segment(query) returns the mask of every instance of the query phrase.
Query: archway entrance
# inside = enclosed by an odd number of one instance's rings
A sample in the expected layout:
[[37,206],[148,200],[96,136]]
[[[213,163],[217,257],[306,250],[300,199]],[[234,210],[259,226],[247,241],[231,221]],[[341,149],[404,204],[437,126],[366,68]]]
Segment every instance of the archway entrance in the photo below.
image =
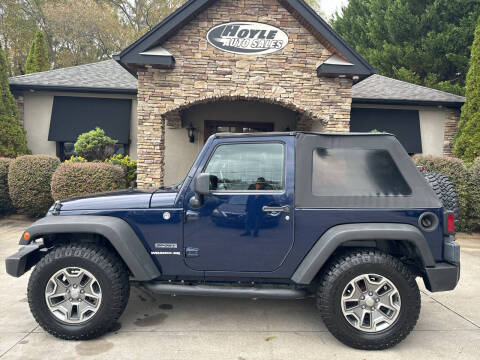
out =
[[[228,132],[241,133],[270,132],[274,131],[279,132],[299,130],[311,130],[311,123],[319,121],[300,109],[290,104],[286,104],[266,99],[230,98],[218,98],[204,101],[199,101],[189,105],[185,105],[164,115],[166,120],[165,143],[164,184],[171,184],[182,180],[193,163],[208,137],[216,133]],[[188,129],[192,135],[193,128],[193,139],[188,137]]]

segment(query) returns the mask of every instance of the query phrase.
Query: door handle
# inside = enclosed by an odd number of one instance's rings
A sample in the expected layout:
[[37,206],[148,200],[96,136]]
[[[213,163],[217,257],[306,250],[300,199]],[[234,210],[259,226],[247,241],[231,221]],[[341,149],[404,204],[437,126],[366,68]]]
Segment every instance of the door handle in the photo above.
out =
[[272,206],[263,206],[262,209],[263,212],[284,212],[289,213],[290,211],[290,207],[289,205],[285,205],[285,206],[276,207]]

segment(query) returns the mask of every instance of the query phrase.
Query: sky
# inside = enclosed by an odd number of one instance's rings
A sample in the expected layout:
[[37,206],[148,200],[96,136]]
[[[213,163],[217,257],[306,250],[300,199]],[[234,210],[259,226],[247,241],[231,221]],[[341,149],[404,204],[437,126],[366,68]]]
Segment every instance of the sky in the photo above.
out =
[[327,19],[329,19],[336,11],[341,9],[341,7],[346,5],[348,2],[348,0],[320,0],[321,9],[325,14]]

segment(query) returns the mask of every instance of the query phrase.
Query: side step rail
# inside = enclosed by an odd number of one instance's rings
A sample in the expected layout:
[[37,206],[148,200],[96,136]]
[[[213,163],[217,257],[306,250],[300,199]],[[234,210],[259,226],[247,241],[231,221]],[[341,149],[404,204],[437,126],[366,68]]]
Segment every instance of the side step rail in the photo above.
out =
[[235,286],[192,285],[181,285],[158,282],[145,282],[140,285],[152,292],[157,294],[180,295],[207,296],[227,297],[238,298],[251,298],[256,299],[260,298],[267,299],[301,299],[309,296],[307,289],[303,288],[296,289],[292,288],[245,287]]

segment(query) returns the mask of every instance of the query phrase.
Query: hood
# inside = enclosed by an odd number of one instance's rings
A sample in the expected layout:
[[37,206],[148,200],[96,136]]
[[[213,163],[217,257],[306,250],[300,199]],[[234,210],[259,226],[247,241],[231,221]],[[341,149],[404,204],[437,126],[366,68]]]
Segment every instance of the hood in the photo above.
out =
[[[72,198],[61,201],[60,211],[83,210],[100,210],[123,209],[138,209],[149,208],[151,196],[155,191],[154,187],[151,189],[131,189],[91,195]],[[53,205],[52,207],[49,211],[53,211]]]

